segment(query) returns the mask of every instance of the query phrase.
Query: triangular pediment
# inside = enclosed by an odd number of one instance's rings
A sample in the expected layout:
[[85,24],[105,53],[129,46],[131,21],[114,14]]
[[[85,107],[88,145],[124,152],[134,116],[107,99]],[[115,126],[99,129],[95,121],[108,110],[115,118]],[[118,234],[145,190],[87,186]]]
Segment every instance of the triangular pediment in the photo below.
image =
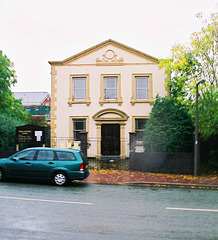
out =
[[63,65],[82,64],[86,64],[107,65],[121,65],[125,63],[143,63],[158,64],[158,59],[142,52],[132,48],[120,43],[110,39],[83,51],[68,58],[62,61],[50,61],[49,63],[52,65]]

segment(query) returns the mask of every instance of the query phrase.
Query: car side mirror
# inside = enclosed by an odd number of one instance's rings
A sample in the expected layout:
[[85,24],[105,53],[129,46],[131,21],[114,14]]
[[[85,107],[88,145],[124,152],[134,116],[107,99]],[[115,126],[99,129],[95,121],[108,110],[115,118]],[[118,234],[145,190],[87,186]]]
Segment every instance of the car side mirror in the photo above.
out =
[[10,159],[15,162],[18,160],[16,159],[18,158],[14,157]]

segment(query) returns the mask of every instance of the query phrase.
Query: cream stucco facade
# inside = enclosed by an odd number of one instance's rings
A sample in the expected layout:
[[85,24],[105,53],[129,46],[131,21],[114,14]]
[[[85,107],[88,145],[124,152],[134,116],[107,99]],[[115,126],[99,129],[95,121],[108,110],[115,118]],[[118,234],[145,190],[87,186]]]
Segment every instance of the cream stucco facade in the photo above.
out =
[[[68,139],[68,143],[75,140],[76,129],[76,120],[83,121],[83,125],[88,133],[88,138],[90,142],[95,139],[97,144],[91,144],[88,152],[89,156],[96,157],[101,157],[102,153],[102,147],[101,143],[102,137],[102,125],[117,125],[119,132],[117,136],[119,139],[119,155],[122,159],[128,156],[128,144],[129,132],[134,132],[136,129],[136,120],[149,118],[153,102],[157,94],[161,96],[167,96],[167,90],[164,84],[165,75],[163,70],[159,70],[158,65],[158,59],[122,44],[112,40],[108,40],[62,61],[50,61],[51,69],[51,137],[54,141],[56,146],[58,145],[58,139]],[[137,77],[147,83],[146,87],[142,88],[136,84]],[[142,91],[147,91],[146,96]],[[105,85],[108,80],[108,87]],[[140,97],[141,94],[146,97]],[[115,86],[112,86],[114,81]],[[82,82],[75,82],[81,80]]]

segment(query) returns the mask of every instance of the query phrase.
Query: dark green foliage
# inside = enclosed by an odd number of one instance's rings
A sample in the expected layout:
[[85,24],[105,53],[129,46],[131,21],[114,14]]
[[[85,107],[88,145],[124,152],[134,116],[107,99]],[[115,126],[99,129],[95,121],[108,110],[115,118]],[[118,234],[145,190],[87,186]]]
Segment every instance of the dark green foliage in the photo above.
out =
[[194,127],[192,122],[191,117],[188,113],[187,109],[179,102],[171,98],[163,98],[157,97],[154,103],[151,114],[145,129],[144,141],[143,141],[145,152],[189,152],[193,150],[193,139]]
[[21,125],[25,125],[27,123],[21,120],[10,116],[6,114],[0,114],[0,150],[15,150],[16,142],[16,127]]
[[218,174],[218,150],[217,145],[218,139],[218,135],[213,135],[208,138],[208,139],[203,141],[201,138],[200,147],[201,166],[202,167],[201,172],[204,173],[213,173],[217,172]]

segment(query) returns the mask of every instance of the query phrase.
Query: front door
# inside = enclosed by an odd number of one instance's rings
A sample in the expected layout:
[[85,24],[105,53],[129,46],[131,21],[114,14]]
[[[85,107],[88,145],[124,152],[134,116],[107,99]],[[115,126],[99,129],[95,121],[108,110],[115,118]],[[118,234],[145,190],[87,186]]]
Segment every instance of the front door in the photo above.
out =
[[120,154],[120,125],[118,124],[102,124],[101,129],[101,155],[104,156],[119,156]]

